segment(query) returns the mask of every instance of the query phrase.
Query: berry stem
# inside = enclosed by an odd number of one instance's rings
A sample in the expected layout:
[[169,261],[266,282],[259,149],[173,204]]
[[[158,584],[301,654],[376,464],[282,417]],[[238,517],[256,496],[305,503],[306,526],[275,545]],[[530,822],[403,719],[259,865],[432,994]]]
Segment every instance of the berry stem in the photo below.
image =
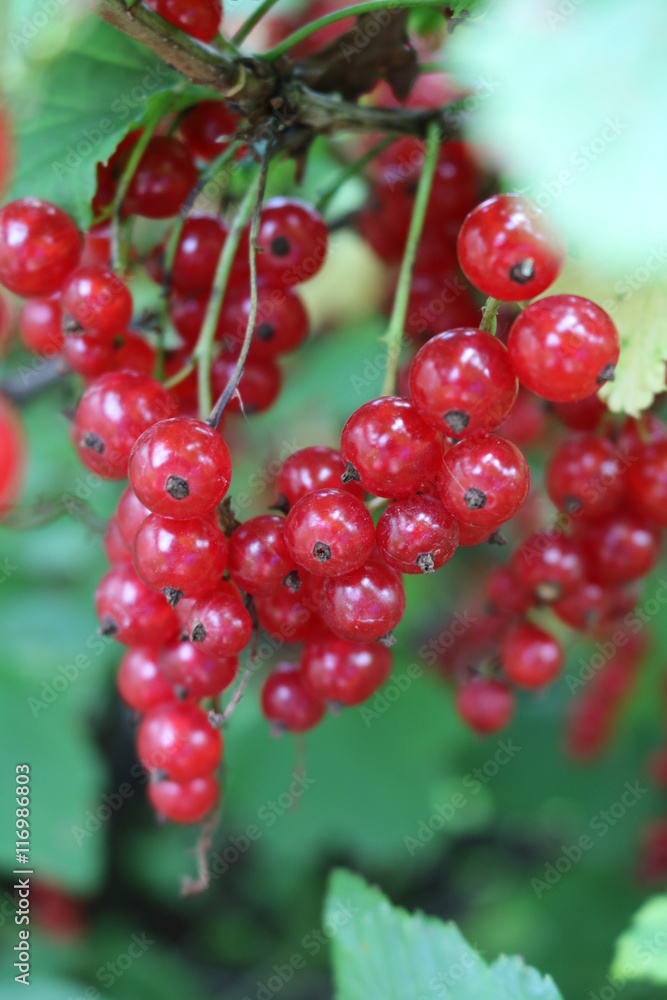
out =
[[258,6],[256,10],[247,18],[235,34],[232,40],[235,45],[240,46],[259,22],[276,4],[278,0],[264,0]]
[[193,354],[198,370],[198,393],[200,412],[203,418],[210,412],[212,406],[210,376],[214,339],[224,297],[235,254],[238,248],[243,230],[251,214],[255,200],[260,177],[259,172],[250,183],[234,217],[218,261],[211,293],[204,320]]
[[441,143],[441,130],[438,122],[432,122],[428,128],[423,166],[416,193],[409,230],[398,279],[391,315],[386,333],[381,339],[388,347],[387,366],[381,395],[390,395],[394,392],[401,345],[404,334],[404,328],[414,264],[424,222]]
[[[367,0],[367,2],[360,3],[334,11],[303,26],[288,36],[276,46],[265,53],[263,57],[272,61],[283,55],[300,42],[314,33],[330,25],[348,17],[360,15],[378,10],[387,10],[388,6],[387,0]],[[429,7],[443,7],[439,0],[401,0],[400,8]]]
[[217,402],[207,421],[216,429],[227,403],[235,391],[243,372],[250,348],[257,316],[258,300],[256,257],[260,219],[271,153],[271,145],[269,141],[264,153],[261,169],[254,186],[250,189],[254,194],[255,200],[249,237],[250,293],[250,308],[242,346],[233,372],[226,387]]
[[391,137],[386,137],[377,143],[365,154],[357,160],[351,163],[337,175],[335,179],[320,195],[315,205],[317,211],[323,215],[331,200],[348,180],[363,172],[366,166],[394,141]]
[[483,331],[488,332],[495,336],[497,324],[497,314],[499,306],[499,300],[489,296],[486,301],[483,311],[482,317],[479,328]]

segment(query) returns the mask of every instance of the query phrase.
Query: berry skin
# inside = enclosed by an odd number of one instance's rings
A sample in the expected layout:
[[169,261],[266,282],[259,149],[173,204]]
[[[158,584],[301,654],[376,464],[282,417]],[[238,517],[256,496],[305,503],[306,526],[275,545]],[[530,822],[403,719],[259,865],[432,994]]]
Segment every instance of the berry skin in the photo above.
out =
[[513,517],[522,506],[528,493],[530,482],[529,468],[520,450],[510,442],[496,435],[487,435],[482,437],[461,441],[450,449],[444,457],[444,463],[438,478],[438,485],[442,501],[459,522],[480,526],[497,526]]
[[493,543],[501,545],[506,544],[499,530],[504,522],[498,522],[491,525],[471,525],[467,523],[458,521],[459,533],[459,546],[464,547],[470,547],[485,543]]
[[96,591],[95,600],[97,615],[101,625],[101,633],[115,638],[118,642],[132,646],[154,643],[157,635],[164,642],[177,634],[179,627],[176,615],[162,597],[145,586],[130,564],[114,566],[101,580]]
[[231,461],[228,449],[219,432],[205,422],[187,416],[172,418],[152,425],[137,440],[130,455],[128,472],[131,485],[140,501],[152,512],[173,518],[183,519],[201,516],[213,510],[225,496],[231,480]]
[[0,520],[10,511],[22,488],[27,448],[21,419],[18,411],[0,394]]
[[113,340],[114,353],[113,358],[113,370],[132,370],[148,375],[152,374],[155,368],[156,350],[140,336],[130,331],[126,331]]
[[182,783],[167,780],[151,781],[148,786],[148,798],[153,808],[159,815],[172,822],[184,824],[190,824],[202,822],[218,803],[220,789],[215,775],[210,774]]
[[566,441],[554,454],[546,469],[546,488],[552,502],[560,509],[577,518],[588,520],[594,519],[612,511],[617,505],[625,491],[625,469],[619,458],[619,451],[608,441],[589,433]]
[[182,119],[179,128],[181,136],[193,155],[204,161],[211,161],[226,149],[239,124],[238,118],[230,111],[225,103],[215,100],[208,100],[199,102],[187,110]]
[[172,269],[172,281],[174,287],[190,295],[207,294],[212,285],[218,260],[226,238],[226,228],[221,220],[211,216],[193,215],[186,220],[177,248]]
[[531,596],[523,587],[509,565],[501,565],[495,567],[488,575],[486,581],[486,592],[491,612],[502,615],[522,615],[530,608],[532,603]]
[[161,672],[159,664],[159,647],[154,645],[133,647],[125,654],[120,663],[117,678],[117,686],[120,697],[126,705],[135,711],[144,713],[159,705],[175,701],[175,694],[171,685]]
[[65,359],[71,368],[87,381],[93,381],[113,368],[114,352],[113,342],[108,339],[103,339],[93,336],[68,334],[65,339],[63,353]]
[[[309,329],[309,317],[301,300],[291,289],[276,289],[261,283],[258,288],[257,317],[253,333],[249,357],[259,360],[272,359],[282,354],[294,351],[306,340]],[[228,298],[223,307],[221,321],[226,341],[232,350],[239,349],[244,339],[251,307],[251,298],[244,290],[242,295],[236,295]]]
[[159,657],[159,668],[163,676],[177,691],[197,700],[219,694],[229,686],[235,678],[238,668],[238,662],[235,657],[226,658],[209,656],[193,643],[179,639],[174,641],[163,649]]
[[[280,497],[286,501],[288,508],[292,507],[297,501],[312,491],[329,488],[341,489],[341,476],[346,468],[339,451],[325,446],[312,446],[295,452],[284,461],[278,477],[277,486]],[[342,487],[347,492],[363,500],[366,492],[353,480]]]
[[393,499],[406,498],[417,492],[436,475],[442,459],[443,446],[435,431],[426,424],[410,402],[400,397],[381,397],[363,405],[353,413],[344,426],[341,438],[341,455],[347,466],[343,481],[358,480],[366,491],[378,497]]
[[595,521],[581,524],[581,546],[587,561],[590,579],[607,587],[613,583],[626,583],[647,575],[656,563],[660,552],[660,534],[658,530],[647,525],[644,519],[630,513],[615,511],[605,517]]
[[350,707],[362,703],[384,684],[391,674],[392,660],[390,651],[380,643],[353,643],[332,636],[307,643],[302,653],[301,666],[304,684],[319,701]]
[[328,246],[328,229],[320,215],[311,205],[297,199],[282,197],[276,197],[268,201],[262,210],[257,245],[260,252],[257,258],[258,276],[284,287],[290,287],[310,279],[319,271],[326,258]]
[[227,543],[224,535],[210,517],[176,520],[151,513],[142,523],[135,537],[133,549],[133,560],[136,571],[145,584],[153,590],[162,592],[174,607],[182,597],[198,597],[215,588],[220,582],[227,563]]
[[34,353],[51,357],[60,353],[65,343],[65,339],[62,329],[62,313],[59,297],[49,299],[30,299],[22,307],[19,318],[19,330],[22,343],[29,350]]
[[560,599],[581,586],[584,576],[584,563],[579,546],[575,540],[561,535],[551,539],[547,533],[536,533],[521,544],[512,557],[511,566],[514,576],[527,593],[531,594],[536,601],[549,602]]
[[566,594],[561,598],[552,603],[551,608],[561,620],[575,629],[585,632],[594,630],[607,621],[610,615],[613,598],[613,593],[601,585],[590,581],[584,581],[578,588]]
[[557,278],[564,263],[565,247],[549,229],[545,215],[536,205],[519,195],[497,194],[475,207],[466,217],[458,235],[457,248],[459,262],[465,275],[472,284],[486,295],[505,301],[517,301],[531,299],[543,293]]
[[585,399],[595,393],[603,382],[613,379],[615,366],[620,352],[620,344],[616,328],[607,313],[588,299],[572,295],[554,295],[533,302],[517,318],[511,327],[507,345],[511,364],[521,383],[541,397],[556,402],[573,402]]
[[186,628],[192,643],[206,655],[214,657],[232,657],[241,652],[248,644],[252,636],[253,626],[251,617],[244,605],[236,588],[226,582],[216,592],[194,602],[187,617]]
[[501,681],[494,679],[475,678],[463,683],[458,690],[456,698],[457,711],[465,723],[477,733],[481,735],[488,735],[503,729],[508,725],[514,712],[515,700],[511,689]]
[[131,563],[131,551],[125,544],[120,533],[118,526],[117,518],[115,516],[110,518],[107,524],[103,541],[106,556],[111,566],[126,563]]
[[176,138],[169,136],[155,136],[150,139],[130,184],[124,203],[124,211],[152,219],[169,218],[176,215],[198,180],[198,172],[188,148]]
[[510,628],[501,641],[499,655],[506,676],[514,683],[521,687],[530,688],[540,688],[552,682],[560,673],[563,663],[563,652],[559,644],[548,632],[527,622],[520,622]]
[[[275,361],[269,359],[261,360],[248,358],[236,392],[229,401],[226,409],[230,412],[243,412],[247,415],[262,412],[270,408],[278,396],[282,385],[281,371]],[[219,396],[228,384],[236,365],[236,354],[223,351],[215,361],[212,367],[212,384],[214,397]]]
[[324,704],[312,694],[305,684],[303,675],[295,664],[282,663],[266,678],[261,696],[262,713],[277,731],[304,732],[316,726],[324,716],[325,710]]
[[212,42],[219,30],[223,14],[222,0],[149,0],[149,5],[161,16],[187,34],[204,42]]
[[228,569],[230,578],[242,591],[255,595],[268,595],[277,590],[283,583],[285,579],[295,568],[294,561],[288,550],[284,539],[285,519],[276,515],[262,515],[249,520],[234,530],[229,540],[229,550]]
[[432,426],[447,436],[458,439],[496,428],[508,415],[517,397],[518,382],[511,367],[505,346],[489,333],[476,329],[458,329],[448,331],[430,339],[420,350],[413,361],[410,373],[410,391],[412,402],[423,418]]
[[405,595],[399,573],[374,558],[364,566],[340,577],[326,579],[321,595],[320,608],[322,619],[336,636],[354,642],[367,642],[384,637],[399,624],[405,609]]
[[0,284],[15,294],[25,298],[48,297],[59,290],[64,280],[77,265],[81,254],[82,242],[79,232],[71,218],[63,211],[50,203],[36,198],[26,198],[9,203],[0,210]]
[[561,423],[567,428],[578,431],[592,431],[596,429],[607,410],[604,404],[596,393],[575,402],[569,403],[554,403],[551,408],[553,412]]
[[634,508],[655,523],[661,526],[667,525],[667,441],[662,441],[640,448],[638,460],[628,469],[627,480],[629,497]]
[[146,714],[139,727],[137,735],[137,750],[140,762],[149,771],[161,771],[174,781],[185,782],[208,775],[216,769],[222,757],[223,743],[220,731],[212,727],[204,711],[192,703],[174,703],[156,707]]
[[121,495],[119,499],[116,511],[116,515],[119,531],[125,545],[131,551],[137,531],[150,512],[135,495],[131,486],[127,486]]
[[104,374],[86,389],[80,401],[72,427],[72,435],[82,463],[105,479],[125,479],[130,452],[137,438],[152,424],[175,414],[176,404],[165,389],[155,379],[140,373],[125,370]]
[[358,568],[367,560],[374,546],[375,536],[374,524],[371,516],[361,501],[342,490],[327,489],[309,493],[295,504],[286,519],[284,537],[287,548],[296,563],[303,569],[316,576],[338,576]]
[[301,586],[295,593],[283,585],[271,595],[262,595],[255,598],[255,605],[259,622],[263,630],[277,643],[295,643],[308,641],[320,635],[323,630],[322,620],[319,613],[320,597],[314,583],[321,585],[325,579],[321,577],[312,577],[302,574]]
[[378,522],[376,534],[378,549],[388,565],[403,573],[414,574],[433,572],[451,559],[458,545],[459,529],[455,519],[437,498],[425,495],[416,495],[410,498],[393,502],[384,512]]
[[69,277],[62,289],[62,307],[66,322],[71,320],[87,334],[93,334],[102,338],[111,338],[124,332],[131,321],[133,306],[132,297],[125,283],[111,271],[102,267],[87,266],[77,268]]

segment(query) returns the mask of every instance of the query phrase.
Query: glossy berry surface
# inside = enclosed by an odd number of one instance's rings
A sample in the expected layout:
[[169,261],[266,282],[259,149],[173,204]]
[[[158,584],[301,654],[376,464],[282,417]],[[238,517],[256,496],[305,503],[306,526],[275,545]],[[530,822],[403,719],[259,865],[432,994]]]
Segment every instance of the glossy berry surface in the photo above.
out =
[[461,441],[447,452],[438,480],[441,499],[449,511],[461,522],[482,526],[498,525],[508,520],[516,514],[526,499],[530,483],[530,476],[528,466],[520,450],[510,442],[496,435],[488,435]]
[[140,501],[151,511],[169,517],[180,519],[202,516],[213,510],[225,496],[231,480],[231,461],[228,449],[219,432],[205,422],[189,417],[175,417],[154,424],[146,430],[136,442],[130,455],[128,471],[130,483]]
[[226,658],[207,655],[194,643],[178,639],[166,646],[161,652],[159,658],[159,667],[163,676],[179,694],[197,699],[215,696],[223,691],[234,681],[238,667],[238,662],[235,657]]
[[[242,412],[248,415],[265,411],[270,408],[278,396],[282,383],[281,369],[273,360],[249,358],[246,364],[235,394],[231,398],[227,408],[229,412]],[[213,396],[220,395],[227,385],[234,371],[237,359],[235,354],[223,350],[214,363],[212,369]]]
[[329,637],[306,644],[301,659],[301,668],[305,685],[320,701],[347,706],[357,705],[366,700],[385,683],[391,673],[392,659],[389,649],[377,642],[363,643],[349,642],[339,638]]
[[65,339],[62,329],[62,312],[59,298],[41,299],[29,299],[22,307],[19,317],[19,330],[22,343],[29,351],[49,357],[57,355],[63,348]]
[[35,198],[27,198],[9,203],[0,209],[0,284],[15,294],[25,298],[49,296],[58,291],[66,277],[76,266],[80,257],[82,246],[81,236],[72,219],[62,210],[48,202]]
[[137,735],[137,750],[140,762],[147,770],[165,772],[173,781],[185,782],[208,775],[217,768],[222,756],[223,743],[220,731],[212,727],[204,711],[195,705],[187,703],[181,704],[176,703],[156,707],[146,714],[139,727]]
[[538,395],[555,402],[573,402],[584,399],[595,393],[604,382],[613,378],[620,351],[618,332],[607,313],[588,299],[572,295],[555,295],[538,300],[527,307],[514,322],[511,328],[507,345],[511,364],[521,383]]
[[290,732],[303,732],[312,728],[320,722],[324,715],[325,709],[324,704],[306,687],[301,671],[294,664],[281,664],[267,677],[262,690],[261,699],[262,711],[265,717],[278,730],[286,730]]
[[63,356],[70,368],[88,382],[92,381],[111,370],[113,366],[114,353],[113,342],[108,339],[102,339],[95,336],[68,334],[64,342]]
[[448,331],[430,339],[420,350],[413,361],[410,372],[410,391],[412,402],[424,419],[442,433],[452,438],[468,437],[481,431],[492,431],[507,417],[517,397],[518,382],[510,364],[506,348],[498,339],[479,329],[458,329]]
[[222,0],[150,0],[149,5],[155,9],[161,16],[190,36],[204,42],[212,42],[219,30],[223,12]]
[[116,566],[102,578],[96,590],[95,604],[102,634],[107,635],[126,645],[134,646],[155,643],[156,637],[165,642],[178,632],[178,621],[173,611],[161,595],[146,587],[130,564]]
[[169,136],[154,136],[149,141],[130,184],[124,203],[125,211],[152,219],[163,219],[176,215],[197,182],[198,172],[188,148],[176,138]]
[[631,465],[627,474],[627,485],[630,499],[635,510],[639,511],[656,524],[663,526],[667,525],[667,440],[643,446],[639,451],[638,460]]
[[176,250],[172,271],[173,286],[192,295],[209,292],[212,285],[218,260],[226,238],[226,227],[222,221],[212,216],[200,215],[192,215],[185,221]]
[[621,511],[614,511],[603,518],[582,525],[581,540],[582,549],[587,561],[590,579],[607,586],[611,583],[625,583],[646,575],[656,563],[660,552],[660,532],[647,524],[644,518]]
[[515,700],[511,689],[501,681],[493,678],[486,679],[480,678],[464,682],[458,690],[456,700],[457,711],[465,723],[478,734],[487,735],[500,731],[508,725],[514,712]]
[[183,597],[196,597],[214,589],[221,579],[227,563],[227,543],[224,535],[210,517],[176,520],[151,513],[142,523],[135,537],[133,551],[133,560],[137,573],[147,586],[164,594],[173,606]]
[[148,786],[148,799],[158,815],[172,822],[184,824],[191,824],[203,821],[219,802],[219,786],[215,775],[209,774],[189,781],[180,783],[167,779],[151,781]]
[[531,607],[532,601],[531,595],[522,585],[509,565],[498,565],[490,572],[486,580],[486,593],[488,604],[492,613],[511,616],[524,614]]
[[345,464],[338,450],[324,446],[312,446],[295,452],[283,462],[278,477],[276,486],[280,497],[284,498],[289,508],[304,496],[313,491],[327,488],[342,489],[361,499],[365,497],[365,490],[354,480],[342,485],[342,478],[345,468]]
[[194,156],[202,160],[208,161],[212,160],[225,150],[238,126],[238,119],[223,101],[207,100],[199,102],[187,110],[182,119],[179,127],[181,136]]
[[162,674],[159,664],[159,645],[146,645],[133,647],[125,654],[120,663],[117,678],[117,684],[119,695],[126,705],[135,711],[144,713],[161,704],[175,701],[176,696],[170,683]]
[[357,642],[368,642],[385,636],[399,624],[405,609],[405,595],[399,573],[377,560],[371,560],[364,566],[340,577],[327,578],[321,595],[320,612],[325,623],[338,637]]
[[262,210],[257,245],[261,252],[257,259],[258,274],[262,277],[273,281],[281,286],[289,287],[310,279],[319,271],[326,258],[328,247],[328,228],[317,211],[305,202],[287,197],[276,197],[268,201]]
[[111,338],[124,332],[132,319],[133,300],[127,285],[112,271],[99,267],[87,266],[77,268],[69,277],[62,290],[62,307],[66,324],[73,323],[84,332],[107,338]]
[[[307,577],[301,580],[301,585],[296,592],[281,584],[279,589],[268,595],[260,595],[255,598],[255,605],[259,622],[263,630],[273,639],[276,644],[304,642],[319,636],[323,628],[320,613],[320,595],[310,584]],[[324,578],[311,578],[321,584]]]
[[298,566],[315,575],[322,576],[338,576],[356,569],[364,563],[372,551],[375,537],[374,521],[361,500],[341,490],[327,489],[309,493],[295,504],[286,520],[284,537],[289,552]]
[[626,466],[618,450],[608,441],[589,433],[566,441],[553,455],[546,469],[546,487],[550,498],[557,507],[576,518],[594,519],[609,512],[615,508],[625,491],[625,476]]
[[560,533],[538,532],[526,539],[516,550],[510,562],[514,575],[526,591],[531,594],[537,602],[550,602],[559,599],[580,587],[583,582],[585,571],[585,565],[579,544],[575,540]]
[[552,682],[560,673],[563,663],[563,652],[558,642],[546,631],[528,622],[520,622],[510,628],[501,641],[499,655],[505,674],[512,682],[521,687],[532,688],[540,688]]
[[253,628],[251,616],[244,605],[236,588],[224,582],[215,592],[194,602],[187,616],[186,629],[192,643],[203,652],[210,656],[223,657],[231,657],[241,652],[249,643]]
[[131,486],[127,486],[121,495],[119,499],[116,511],[116,515],[119,531],[125,545],[131,550],[138,529],[150,512],[136,496]]
[[432,572],[447,563],[458,547],[459,528],[455,518],[437,498],[425,495],[416,495],[408,499],[394,501],[384,512],[377,523],[376,536],[379,551],[390,566],[403,573],[414,574]]
[[131,563],[131,550],[125,544],[120,533],[118,526],[117,518],[114,516],[109,519],[106,527],[103,541],[106,557],[111,566],[126,563]]
[[436,475],[441,463],[443,447],[434,429],[428,426],[411,403],[399,397],[382,397],[365,404],[355,411],[345,424],[341,438],[341,454],[346,464],[346,472],[343,481],[358,480],[364,489],[376,496],[390,499],[407,497],[415,493]]
[[[309,328],[309,318],[301,299],[290,289],[275,288],[262,282],[258,287],[257,316],[252,337],[250,356],[260,360],[270,359],[295,350],[306,340]],[[251,309],[251,299],[248,294],[229,297],[223,308],[221,320],[225,341],[233,348],[238,349],[244,338]]]
[[26,443],[21,418],[18,412],[10,402],[0,395],[0,520],[9,512],[19,494],[23,484],[26,452]]
[[566,248],[550,229],[545,215],[538,207],[520,195],[498,193],[474,208],[466,217],[458,235],[457,248],[460,265],[468,280],[484,294],[505,301],[528,300],[541,294],[555,281],[563,266]]
[[276,515],[261,515],[247,521],[234,530],[229,540],[228,569],[231,580],[242,590],[253,595],[270,594],[282,586],[286,576],[295,569],[294,560],[287,548],[284,538],[285,519]]
[[105,374],[92,383],[83,394],[72,425],[72,435],[82,463],[104,478],[121,479],[127,475],[127,466],[131,450],[137,438],[152,424],[175,414],[176,405],[165,389],[150,376],[130,371],[119,371]]

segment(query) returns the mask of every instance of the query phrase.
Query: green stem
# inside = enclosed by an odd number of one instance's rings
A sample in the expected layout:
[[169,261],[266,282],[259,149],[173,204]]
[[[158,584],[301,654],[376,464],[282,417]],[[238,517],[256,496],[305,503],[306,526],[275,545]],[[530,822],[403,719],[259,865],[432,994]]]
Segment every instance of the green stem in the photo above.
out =
[[194,371],[195,365],[195,361],[189,361],[180,371],[164,382],[164,388],[169,389],[173,388],[183,381]]
[[394,137],[386,137],[373,146],[365,155],[350,164],[338,174],[336,178],[320,195],[316,203],[317,210],[323,214],[331,200],[348,180],[362,172],[366,166],[394,141]]
[[223,298],[226,290],[235,254],[238,248],[243,230],[252,212],[260,177],[259,171],[250,184],[239,206],[228,233],[217,264],[213,285],[204,320],[193,355],[197,363],[198,375],[198,394],[201,417],[205,420],[212,408],[210,375],[214,341],[221,310]]
[[424,74],[440,72],[447,72],[448,67],[441,61],[435,61],[431,62],[425,62],[420,64],[418,68],[420,73]]
[[401,0],[397,2],[390,0],[367,0],[367,2],[360,3],[335,11],[304,26],[291,34],[276,46],[264,53],[263,58],[273,61],[312,34],[330,25],[346,18],[376,11],[398,10],[404,8],[427,7],[442,7],[440,0]]
[[263,0],[252,14],[245,21],[234,35],[232,41],[238,46],[245,40],[257,24],[272,8],[277,2],[277,0]]
[[434,122],[429,125],[425,147],[425,156],[415,198],[407,240],[399,274],[392,310],[387,331],[382,339],[388,346],[387,366],[381,395],[391,395],[394,391],[401,344],[403,336],[413,270],[439,154],[441,138],[441,131],[438,123]]
[[479,328],[485,332],[489,332],[495,335],[497,322],[497,314],[499,306],[499,300],[489,297],[486,301],[483,311],[482,317]]

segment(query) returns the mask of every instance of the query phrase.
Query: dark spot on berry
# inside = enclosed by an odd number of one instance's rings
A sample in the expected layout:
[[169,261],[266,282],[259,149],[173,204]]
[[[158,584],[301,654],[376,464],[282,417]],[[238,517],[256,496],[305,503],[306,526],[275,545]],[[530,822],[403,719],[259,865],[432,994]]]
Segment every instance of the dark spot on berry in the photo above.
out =
[[191,640],[194,642],[202,642],[206,637],[206,631],[204,626],[201,622],[197,622],[192,630]]
[[360,482],[360,474],[350,462],[346,462],[345,468],[341,478],[344,485],[352,481]]
[[415,561],[422,573],[431,573],[435,571],[435,567],[433,557],[431,553],[423,553],[418,555]]
[[526,258],[519,261],[510,269],[509,276],[512,281],[520,285],[526,284],[535,277],[535,268],[533,258]]
[[278,236],[272,240],[270,246],[271,252],[275,257],[282,258],[286,257],[291,252],[291,245],[289,240],[284,236]]
[[461,432],[466,429],[470,421],[469,415],[463,411],[457,410],[449,410],[444,414],[443,418],[456,437],[460,436]]
[[375,640],[387,648],[391,648],[397,641],[392,630]]
[[317,541],[313,548],[313,556],[320,562],[326,562],[330,560],[332,555],[330,547],[325,542]]
[[162,591],[167,601],[171,607],[175,607],[183,596],[182,590],[176,588],[164,587]]
[[611,363],[603,367],[597,378],[597,383],[601,385],[607,382],[615,380],[615,365]]
[[66,335],[73,335],[82,333],[83,328],[79,322],[69,315],[63,318],[62,329]]
[[577,515],[583,509],[583,505],[579,499],[573,496],[566,496],[563,501],[563,507],[565,512],[571,515]]
[[464,500],[469,510],[475,510],[484,508],[486,504],[486,494],[481,490],[475,487],[471,487],[464,495]]
[[189,496],[189,490],[188,481],[178,476],[172,475],[168,477],[166,484],[166,491],[174,500],[181,500]]
[[98,435],[92,432],[85,432],[81,439],[81,446],[88,448],[97,454],[101,455],[104,453],[105,447],[103,439]]
[[118,625],[114,619],[107,615],[102,619],[99,631],[100,635],[112,637],[118,634],[119,630]]
[[186,687],[182,685],[173,685],[173,690],[176,695],[177,699],[181,701],[185,701],[188,696],[188,692]]
[[297,570],[293,570],[284,577],[283,581],[283,585],[287,587],[291,593],[296,593],[301,586],[301,581]]
[[271,341],[275,335],[275,327],[271,324],[267,322],[262,322],[256,329],[255,333],[258,340],[265,342]]

